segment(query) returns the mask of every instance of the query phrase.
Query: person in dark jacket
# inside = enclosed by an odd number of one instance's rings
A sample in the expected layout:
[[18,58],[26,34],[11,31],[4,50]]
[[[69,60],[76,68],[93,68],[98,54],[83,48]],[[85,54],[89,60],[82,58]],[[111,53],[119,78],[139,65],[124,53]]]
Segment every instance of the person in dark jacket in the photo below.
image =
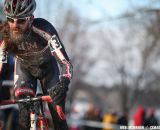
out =
[[121,126],[128,126],[128,114],[126,113],[122,113],[119,117],[117,121],[117,124]]
[[158,122],[157,118],[155,116],[155,109],[151,109],[150,108],[149,113],[148,117],[147,117],[144,125],[148,127],[153,126],[158,126],[159,125]]

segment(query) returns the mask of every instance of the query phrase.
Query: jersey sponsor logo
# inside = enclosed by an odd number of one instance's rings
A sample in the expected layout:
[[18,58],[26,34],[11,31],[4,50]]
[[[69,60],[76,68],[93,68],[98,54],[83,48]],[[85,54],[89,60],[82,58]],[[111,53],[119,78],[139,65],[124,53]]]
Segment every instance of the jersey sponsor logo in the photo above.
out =
[[31,50],[38,49],[37,43],[35,42],[31,43],[27,42],[22,42],[22,43],[18,45],[18,49],[21,50]]
[[0,63],[7,63],[7,52],[3,50],[1,50],[0,53]]
[[32,89],[25,86],[21,88],[17,88],[15,91],[15,96],[17,97],[22,95],[26,95],[27,94],[33,96],[35,95],[34,91]]
[[58,50],[62,48],[62,46],[57,36],[55,35],[54,34],[48,42],[51,52],[56,52],[54,51]]

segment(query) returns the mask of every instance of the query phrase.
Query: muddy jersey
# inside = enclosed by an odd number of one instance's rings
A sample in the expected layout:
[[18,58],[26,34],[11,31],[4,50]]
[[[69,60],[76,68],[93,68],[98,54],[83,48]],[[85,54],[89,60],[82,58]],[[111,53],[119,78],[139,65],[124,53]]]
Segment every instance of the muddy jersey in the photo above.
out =
[[[46,64],[47,64],[51,61],[56,63],[55,64],[58,62],[60,66],[61,70],[61,76],[67,77],[71,79],[72,77],[72,66],[67,55],[63,45],[60,40],[56,30],[55,29],[49,22],[41,18],[36,18],[32,23],[31,28],[27,36],[24,38],[25,40],[17,45],[18,51],[19,51],[16,55],[17,58],[24,68],[31,69],[36,72],[36,70],[38,71],[40,66],[45,66],[45,67],[40,70],[45,71]],[[34,76],[34,71],[33,74]]]

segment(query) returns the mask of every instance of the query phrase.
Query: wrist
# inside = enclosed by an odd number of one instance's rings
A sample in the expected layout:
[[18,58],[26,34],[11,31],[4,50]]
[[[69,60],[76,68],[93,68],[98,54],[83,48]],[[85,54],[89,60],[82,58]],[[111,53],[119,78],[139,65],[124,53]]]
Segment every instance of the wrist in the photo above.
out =
[[70,82],[70,79],[67,77],[61,77],[60,80],[60,82],[66,86],[67,85],[68,86]]

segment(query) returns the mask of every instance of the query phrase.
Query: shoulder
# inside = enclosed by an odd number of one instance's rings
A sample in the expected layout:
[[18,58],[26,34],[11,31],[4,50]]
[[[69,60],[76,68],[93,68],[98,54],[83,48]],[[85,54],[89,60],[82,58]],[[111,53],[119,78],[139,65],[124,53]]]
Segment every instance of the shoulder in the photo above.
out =
[[33,20],[32,27],[32,28],[35,32],[35,29],[37,29],[45,32],[49,34],[49,35],[53,35],[58,33],[57,32],[53,25],[49,22],[46,20],[42,18],[36,18]]
[[41,28],[45,27],[52,26],[51,23],[46,20],[42,18],[35,18],[33,21],[32,26],[41,27]]

